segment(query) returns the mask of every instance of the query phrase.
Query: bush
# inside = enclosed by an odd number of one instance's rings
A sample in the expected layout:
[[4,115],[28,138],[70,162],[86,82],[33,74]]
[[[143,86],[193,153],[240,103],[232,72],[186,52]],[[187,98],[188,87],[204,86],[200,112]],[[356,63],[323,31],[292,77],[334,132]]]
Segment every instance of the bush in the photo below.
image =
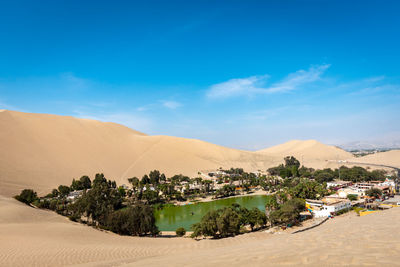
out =
[[348,196],[347,194],[347,197],[350,201],[354,201],[358,199],[358,195],[353,194],[349,194]]
[[180,228],[176,229],[176,235],[179,237],[181,237],[185,235],[186,234],[186,230],[182,227],[178,227]]
[[365,192],[366,195],[370,197],[380,198],[382,195],[382,190],[381,190],[377,188],[372,188],[370,189],[369,189],[366,191]]
[[113,232],[123,235],[137,235],[156,234],[159,232],[157,227],[155,224],[155,219],[152,207],[145,205],[137,205],[113,212],[107,217],[106,227]]
[[29,205],[33,202],[38,199],[37,194],[36,192],[31,189],[25,189],[21,191],[20,195],[15,196],[15,199],[28,205]]
[[348,212],[352,210],[352,208],[346,208],[341,210],[340,210],[336,212],[335,213],[336,216],[338,216]]
[[232,206],[210,211],[204,215],[200,222],[193,225],[192,226],[193,233],[190,237],[195,238],[201,236],[210,236],[214,238],[221,238],[236,235],[240,233],[244,226],[249,225],[253,231],[254,226],[262,227],[266,224],[267,218],[265,214],[257,209],[249,210],[237,204],[232,204]]
[[60,185],[58,188],[58,190],[61,196],[67,196],[70,192],[71,191],[69,187],[64,185]]
[[271,212],[270,217],[271,223],[274,225],[284,224],[285,225],[292,224],[296,224],[299,219],[300,213],[302,211],[305,209],[305,201],[301,199],[292,199],[288,201],[281,205],[279,209]]

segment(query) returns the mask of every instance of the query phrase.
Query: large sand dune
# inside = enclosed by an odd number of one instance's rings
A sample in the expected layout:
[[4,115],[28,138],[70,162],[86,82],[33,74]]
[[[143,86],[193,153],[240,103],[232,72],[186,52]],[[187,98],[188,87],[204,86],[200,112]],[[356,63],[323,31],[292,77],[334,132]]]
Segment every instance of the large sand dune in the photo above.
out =
[[315,140],[293,140],[283,144],[264,149],[257,152],[278,158],[282,158],[286,156],[293,156],[300,160],[302,164],[308,167],[318,168],[333,167],[338,167],[329,162],[329,160],[341,160],[354,158],[352,154],[341,149],[337,147],[323,144]]
[[265,266],[287,265],[336,266],[351,265],[394,266],[400,263],[400,233],[397,229],[400,218],[400,207],[358,218],[354,213],[333,219],[314,229],[293,235],[288,232],[273,235],[265,232],[251,233],[227,239],[195,241],[188,238],[144,238],[120,236],[112,233],[104,232],[71,221],[50,211],[40,210],[29,207],[13,199],[0,197],[0,266],[64,266],[68,265],[91,266]]
[[242,167],[250,170],[265,169],[277,161],[270,156],[227,148],[197,140],[165,136],[148,136],[118,124],[61,116],[42,114],[33,114],[11,111],[1,111],[0,116],[0,194],[9,196],[17,193],[20,189],[29,187],[44,193],[61,184],[70,184],[72,180],[86,174],[92,176],[98,172],[104,172],[108,178],[116,180],[119,184],[126,183],[126,179],[133,176],[141,176],[156,168],[170,176],[176,174],[196,175],[198,171],[219,168]]
[[[153,169],[157,169],[169,176],[180,173],[194,177],[199,171],[210,170],[220,168],[241,167],[248,171],[264,170],[283,162],[283,157],[292,155],[299,159],[306,166],[316,168],[337,168],[338,164],[331,160],[344,160],[355,161],[353,155],[337,147],[325,145],[314,140],[302,141],[296,140],[280,145],[254,152],[232,149],[193,139],[164,136],[149,136],[118,124],[71,117],[43,114],[36,114],[2,110],[0,116],[0,195],[10,196],[17,193],[24,188],[33,188],[41,194],[46,193],[61,184],[69,185],[72,179],[85,175],[93,177],[94,173],[103,172],[110,179],[116,180],[119,184],[127,183],[127,178],[134,176],[140,177]],[[357,160],[372,163],[389,163],[400,167],[400,156],[399,151],[392,151],[365,157]]]

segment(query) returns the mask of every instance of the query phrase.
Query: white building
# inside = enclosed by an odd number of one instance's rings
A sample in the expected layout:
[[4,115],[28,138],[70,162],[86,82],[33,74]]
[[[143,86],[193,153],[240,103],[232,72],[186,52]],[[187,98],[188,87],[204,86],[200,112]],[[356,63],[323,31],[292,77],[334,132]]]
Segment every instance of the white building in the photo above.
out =
[[335,203],[324,205],[322,208],[332,214],[342,210],[345,209],[351,208],[351,203],[350,201],[342,200]]
[[346,181],[337,180],[333,181],[327,182],[327,188],[333,187],[334,188],[344,188],[352,185],[352,182],[350,181]]
[[82,196],[83,192],[83,190],[75,190],[77,191],[73,191],[68,194],[67,199],[69,201],[73,201],[81,196]]
[[344,209],[351,208],[351,202],[347,200],[343,199],[337,199],[331,198],[333,199],[325,199],[324,201],[312,200],[306,200],[306,206],[309,211],[313,214],[313,216],[317,218],[322,217],[327,217],[335,213]]

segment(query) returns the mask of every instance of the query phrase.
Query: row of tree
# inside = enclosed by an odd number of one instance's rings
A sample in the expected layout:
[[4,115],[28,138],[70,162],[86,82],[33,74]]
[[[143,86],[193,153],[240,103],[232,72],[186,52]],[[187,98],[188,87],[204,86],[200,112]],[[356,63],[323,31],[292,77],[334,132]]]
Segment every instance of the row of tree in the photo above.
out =
[[15,198],[27,204],[33,204],[40,208],[44,208],[53,210],[62,215],[67,216],[72,220],[92,225],[124,235],[154,235],[159,232],[155,222],[153,207],[147,204],[138,201],[132,202],[125,201],[125,192],[118,187],[114,181],[107,180],[103,174],[96,174],[95,178],[92,183],[88,177],[78,180],[87,182],[83,189],[80,189],[82,184],[78,183],[74,180],[72,184],[77,190],[83,190],[82,194],[76,201],[72,202],[66,200],[67,191],[64,187],[70,188],[66,186],[59,187],[56,194],[55,191],[43,198],[38,198],[37,193],[30,189],[23,190],[20,195]]
[[267,171],[272,175],[279,176],[283,178],[292,178],[294,177],[311,178],[319,182],[320,183],[332,181],[339,178],[346,181],[359,182],[375,180],[385,180],[387,172],[383,170],[374,170],[370,171],[362,167],[356,166],[350,168],[345,166],[342,166],[338,169],[333,170],[328,168],[321,170],[316,170],[312,168],[308,168],[303,166],[300,167],[300,163],[294,156],[289,156],[284,158],[285,163],[275,167],[269,168]]
[[267,222],[267,218],[265,214],[256,208],[249,210],[237,204],[234,204],[230,207],[225,207],[221,209],[213,210],[204,215],[200,222],[193,225],[192,226],[193,233],[192,233],[191,237],[194,238],[201,236],[210,236],[214,238],[221,238],[236,235],[240,233],[241,228],[248,225],[253,231],[257,227],[264,227]]

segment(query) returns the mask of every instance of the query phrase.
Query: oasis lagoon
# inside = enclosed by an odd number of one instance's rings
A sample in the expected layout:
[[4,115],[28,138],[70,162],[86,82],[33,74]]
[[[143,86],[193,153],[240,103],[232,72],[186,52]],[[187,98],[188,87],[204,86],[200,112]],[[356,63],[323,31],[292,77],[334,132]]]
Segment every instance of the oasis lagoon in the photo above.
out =
[[159,210],[155,211],[156,224],[160,231],[175,231],[177,228],[182,227],[189,231],[191,230],[191,225],[200,222],[201,218],[209,211],[231,206],[234,202],[248,209],[251,209],[255,207],[265,212],[265,206],[267,199],[267,195],[255,195],[253,196],[248,196],[227,198],[208,202],[202,202],[193,204],[189,204],[181,206],[167,206]]

